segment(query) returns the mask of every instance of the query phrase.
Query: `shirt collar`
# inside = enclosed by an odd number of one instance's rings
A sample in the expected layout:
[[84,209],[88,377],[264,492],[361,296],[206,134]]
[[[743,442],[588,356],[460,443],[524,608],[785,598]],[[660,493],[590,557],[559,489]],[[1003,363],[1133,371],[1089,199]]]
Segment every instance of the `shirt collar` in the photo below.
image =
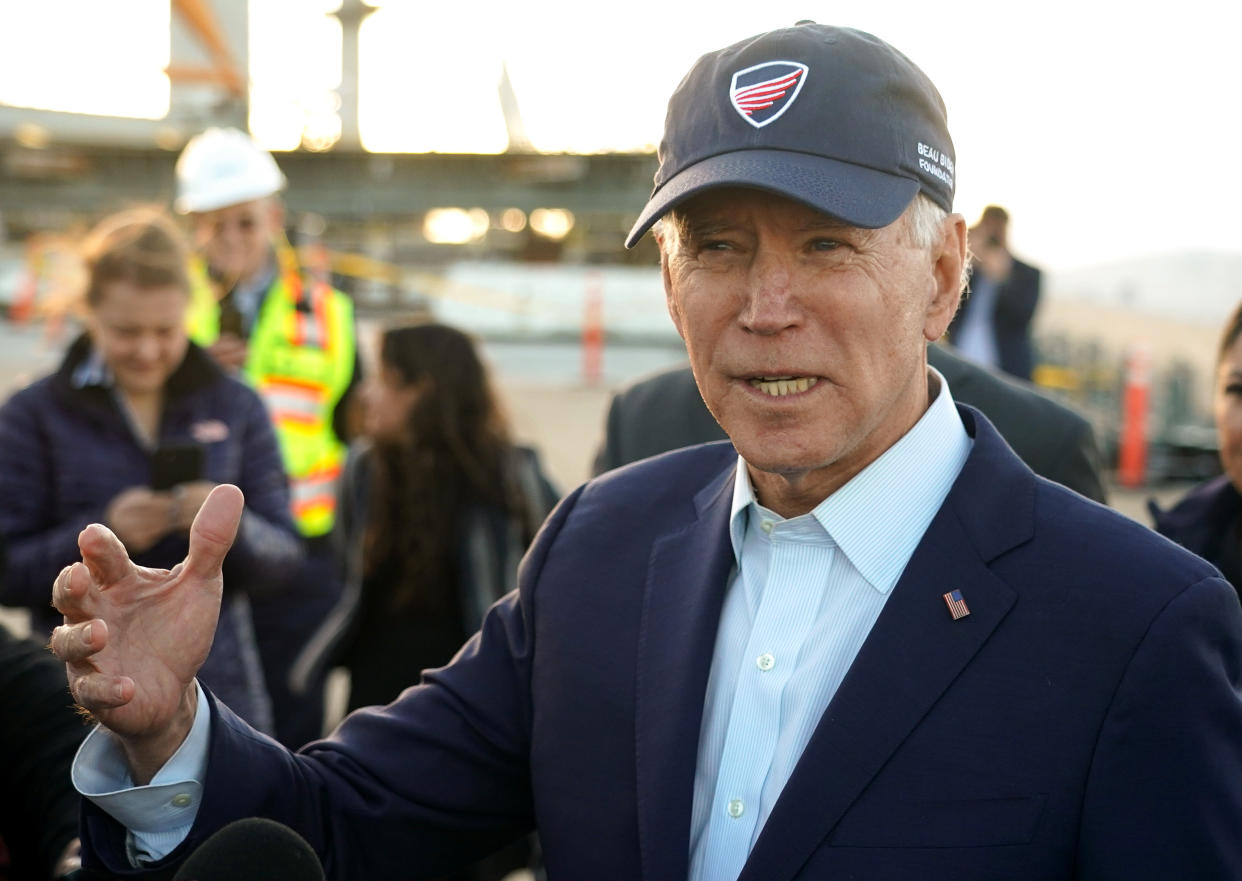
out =
[[114,375],[98,351],[92,346],[84,360],[73,370],[71,377],[71,384],[76,390],[91,387],[111,388],[114,383]]
[[278,268],[275,254],[273,250],[261,269],[249,277],[241,280],[237,283],[232,292],[236,306],[249,323],[255,318],[264,295],[277,277]]
[[[892,589],[964,465],[973,445],[958,415],[946,379],[932,367],[927,369],[939,382],[939,390],[926,411],[914,426],[885,452],[818,505],[810,514],[819,522],[858,571],[877,590],[885,594]],[[750,511],[759,508],[744,460],[739,456],[736,468],[729,529],[735,558],[739,560]]]

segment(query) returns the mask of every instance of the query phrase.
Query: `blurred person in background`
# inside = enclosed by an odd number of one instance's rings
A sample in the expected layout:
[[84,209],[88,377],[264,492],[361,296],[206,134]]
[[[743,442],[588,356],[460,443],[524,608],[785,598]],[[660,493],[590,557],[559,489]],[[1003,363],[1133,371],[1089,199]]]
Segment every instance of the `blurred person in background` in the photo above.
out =
[[227,369],[235,371],[258,391],[272,416],[291,489],[293,517],[307,547],[305,564],[295,577],[300,601],[292,607],[283,599],[255,600],[253,613],[279,741],[294,748],[322,734],[324,681],[308,682],[299,695],[290,690],[289,673],[295,658],[341,596],[329,538],[333,523],[336,485],[344,459],[352,391],[360,377],[351,300],[318,275],[304,271],[284,232],[285,214],[279,195],[286,181],[272,156],[240,130],[211,128],[189,141],[178,160],[176,211],[189,216],[197,258],[194,263],[195,291],[189,335]]
[[[364,387],[364,438],[351,445],[340,488],[335,533],[345,591],[341,602],[294,667],[295,690],[331,659],[343,665],[350,673],[349,709],[392,702],[404,689],[419,682],[422,670],[446,665],[469,636],[480,628],[486,609],[515,587],[519,560],[558,498],[532,449],[514,445],[486,370],[471,340],[463,332],[438,323],[391,327],[380,333],[378,369]],[[464,881],[496,881],[530,860],[525,843],[519,843],[452,877]]]
[[985,208],[977,224],[968,230],[968,242],[972,258],[969,290],[949,330],[949,339],[964,357],[984,366],[998,369],[1023,380],[1031,379],[1034,361],[1030,329],[1041,293],[1041,273],[1039,269],[1014,257],[1009,248],[1008,237],[1009,214],[1004,208],[992,205]]
[[434,322],[391,327],[380,333],[378,370],[363,388],[363,438],[351,446],[339,492],[335,534],[346,595],[295,666],[295,685],[306,678],[315,661],[330,656],[341,659],[351,678],[349,709],[391,702],[426,669],[443,666],[479,626],[488,607],[515,586],[517,565],[533,536],[558,499],[533,450],[514,445],[485,368],[468,336],[454,328]]
[[[88,522],[105,522],[143,565],[170,566],[186,554],[188,528],[207,494],[219,482],[244,486],[246,505],[238,546],[229,555],[230,584],[220,611],[219,631],[205,667],[207,687],[227,698],[254,727],[271,732],[272,717],[250,616],[250,597],[258,591],[278,591],[302,550],[289,514],[288,492],[273,431],[264,406],[252,389],[226,375],[185,333],[190,297],[186,247],[173,221],[159,211],[140,209],[107,217],[86,240],[85,332],[71,344],[58,370],[15,393],[0,410],[0,533],[7,545],[7,565],[0,591],[0,603],[30,610],[32,630],[44,639],[62,619],[50,605],[49,579],[78,557],[77,535]],[[155,462],[170,451],[189,464],[167,487],[158,486]]]
[[76,712],[65,682],[63,666],[36,640],[19,638],[0,623],[0,754],[5,758],[0,764],[0,881],[42,881],[63,876],[78,866],[78,823],[81,800],[70,779],[70,763],[88,729]]
[[1168,511],[1162,511],[1154,500],[1148,503],[1156,530],[1214,564],[1234,587],[1242,594],[1242,447],[1242,304],[1238,305],[1225,325],[1218,348],[1214,381],[1213,406],[1220,458],[1224,473],[1194,488]]

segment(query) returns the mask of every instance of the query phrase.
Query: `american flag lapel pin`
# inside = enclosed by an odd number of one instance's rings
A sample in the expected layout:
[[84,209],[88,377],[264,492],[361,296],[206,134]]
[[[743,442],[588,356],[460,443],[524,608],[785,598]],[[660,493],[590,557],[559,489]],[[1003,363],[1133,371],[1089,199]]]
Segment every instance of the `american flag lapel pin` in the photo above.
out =
[[969,615],[970,611],[964,599],[960,590],[954,590],[942,595],[953,619],[957,620]]

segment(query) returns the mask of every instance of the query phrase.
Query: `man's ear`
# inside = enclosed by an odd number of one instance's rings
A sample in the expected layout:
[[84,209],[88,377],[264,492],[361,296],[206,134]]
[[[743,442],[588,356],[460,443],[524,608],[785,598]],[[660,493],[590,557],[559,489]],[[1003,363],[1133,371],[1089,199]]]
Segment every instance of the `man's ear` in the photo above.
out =
[[950,214],[943,220],[940,239],[931,249],[931,289],[925,317],[924,336],[929,341],[936,341],[946,333],[960,302],[963,284],[963,274],[967,258],[967,230],[964,218],[959,214]]
[[683,319],[679,304],[674,294],[670,265],[670,256],[669,251],[672,244],[668,239],[665,234],[658,230],[654,234],[660,250],[660,260],[662,279],[666,297],[666,305],[671,319],[679,335],[684,341]]

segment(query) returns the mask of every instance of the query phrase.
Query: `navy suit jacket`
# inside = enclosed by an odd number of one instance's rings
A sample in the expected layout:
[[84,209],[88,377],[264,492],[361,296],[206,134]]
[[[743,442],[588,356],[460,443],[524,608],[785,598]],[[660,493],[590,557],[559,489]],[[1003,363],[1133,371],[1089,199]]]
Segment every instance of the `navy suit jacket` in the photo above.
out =
[[[741,873],[743,881],[839,879],[947,881],[1242,879],[1242,612],[1232,589],[1209,564],[1137,524],[1029,472],[976,410],[959,410],[975,442],[964,469],[918,547],[795,769]],[[537,825],[551,880],[685,881],[687,871],[693,779],[704,697],[722,599],[734,563],[727,530],[735,455],[726,443],[672,452],[610,473],[576,490],[549,518],[524,563],[518,591],[501,600],[457,658],[386,708],[356,712],[330,737],[291,755],[216,705],[204,800],[192,836],[156,870],[176,864],[214,829],[238,815],[267,815],[296,827],[324,857],[331,878],[431,877],[481,850]],[[90,806],[83,826],[90,864],[124,871],[121,830]],[[971,614],[953,621],[942,595],[960,589]]]

